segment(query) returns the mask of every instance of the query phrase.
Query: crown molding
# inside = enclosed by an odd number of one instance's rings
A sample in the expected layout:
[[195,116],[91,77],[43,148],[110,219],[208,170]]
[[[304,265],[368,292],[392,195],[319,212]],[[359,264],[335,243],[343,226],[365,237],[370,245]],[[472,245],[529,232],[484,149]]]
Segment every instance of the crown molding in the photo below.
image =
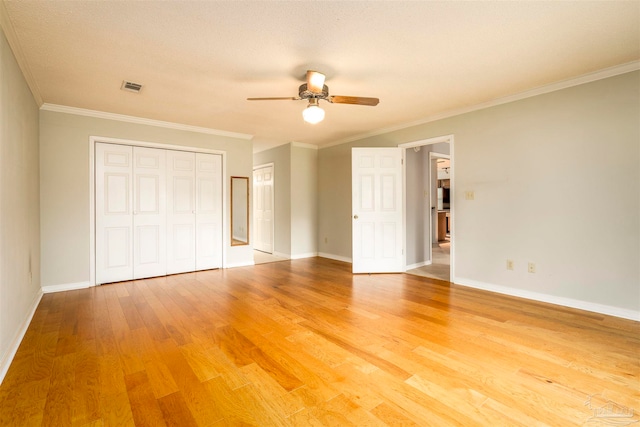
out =
[[293,147],[306,148],[311,149],[318,150],[319,147],[318,146],[313,144],[305,143],[293,141],[291,143],[292,148]]
[[172,129],[213,135],[233,138],[247,140],[251,140],[254,135],[245,134],[183,124],[156,120],[132,116],[86,109],[53,104],[44,103],[40,108],[41,110],[71,114],[91,117],[118,121],[146,125]]
[[635,71],[640,70],[640,60],[634,61],[600,70],[535,88],[530,90],[492,100],[471,106],[447,111],[427,117],[421,120],[376,130],[337,141],[327,144],[322,145],[318,148],[327,148],[376,136],[413,127],[439,120],[471,112],[520,100],[556,91],[576,86]]
[[38,107],[42,106],[43,102],[40,90],[32,73],[23,52],[14,28],[9,18],[4,1],[0,1],[0,26],[4,33],[5,37],[28,86]]

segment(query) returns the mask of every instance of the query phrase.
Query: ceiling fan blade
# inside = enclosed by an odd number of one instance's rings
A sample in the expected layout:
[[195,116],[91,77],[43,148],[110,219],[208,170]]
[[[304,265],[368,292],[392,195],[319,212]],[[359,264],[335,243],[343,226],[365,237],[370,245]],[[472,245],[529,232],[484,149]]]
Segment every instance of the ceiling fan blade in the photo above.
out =
[[308,70],[306,75],[307,85],[307,89],[313,93],[317,94],[322,93],[325,79],[325,75],[319,72],[311,70]]
[[379,99],[377,98],[364,97],[344,96],[331,96],[327,99],[332,103],[338,103],[358,105],[375,106],[379,104]]
[[247,98],[247,100],[255,101],[256,100],[299,100],[302,98],[296,97],[265,97],[261,98]]

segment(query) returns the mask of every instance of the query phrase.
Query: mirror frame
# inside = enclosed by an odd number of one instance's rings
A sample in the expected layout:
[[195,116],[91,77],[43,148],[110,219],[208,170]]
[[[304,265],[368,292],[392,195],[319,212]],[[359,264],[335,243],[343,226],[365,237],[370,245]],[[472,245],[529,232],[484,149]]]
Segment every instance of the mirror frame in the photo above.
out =
[[[231,176],[231,200],[230,209],[231,213],[230,218],[230,246],[238,246],[249,245],[250,239],[249,216],[250,212],[249,207],[249,177]],[[234,240],[234,182],[241,182],[244,181],[246,186],[246,193],[245,197],[246,203],[246,223],[244,224],[246,228],[246,241]]]

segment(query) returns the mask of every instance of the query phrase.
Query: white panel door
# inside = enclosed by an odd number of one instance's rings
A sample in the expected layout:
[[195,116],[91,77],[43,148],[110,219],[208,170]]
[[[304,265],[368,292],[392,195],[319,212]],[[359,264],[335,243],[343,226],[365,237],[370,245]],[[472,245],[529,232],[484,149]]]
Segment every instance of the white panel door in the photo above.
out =
[[132,224],[132,208],[133,204],[132,187],[132,147],[112,144],[104,144],[100,143],[95,146],[95,188],[96,272],[96,284],[130,280],[133,275],[132,252],[133,233]]
[[195,200],[196,188],[196,153],[168,150],[167,155],[167,274],[172,274],[195,271],[196,267],[196,204]]
[[222,161],[222,155],[196,153],[196,270],[219,268],[222,266]]
[[133,279],[166,275],[166,151],[161,149],[133,147],[134,166],[133,164],[134,185],[133,238],[134,242],[133,249]]
[[274,184],[274,170],[273,166],[267,166],[253,171],[254,177],[253,189],[254,195],[254,224],[253,241],[254,249],[273,254],[274,246],[273,236],[274,224],[273,208],[274,198],[273,188]]
[[400,272],[404,271],[403,239],[402,170],[402,148],[352,148],[352,268],[354,273],[371,273]]

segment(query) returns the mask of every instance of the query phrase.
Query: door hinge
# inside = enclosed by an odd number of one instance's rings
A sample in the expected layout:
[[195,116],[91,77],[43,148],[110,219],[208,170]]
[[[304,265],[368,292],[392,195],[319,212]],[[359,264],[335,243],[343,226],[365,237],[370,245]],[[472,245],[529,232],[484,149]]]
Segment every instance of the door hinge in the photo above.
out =
[[401,159],[401,165],[405,164],[404,163],[404,159]]

